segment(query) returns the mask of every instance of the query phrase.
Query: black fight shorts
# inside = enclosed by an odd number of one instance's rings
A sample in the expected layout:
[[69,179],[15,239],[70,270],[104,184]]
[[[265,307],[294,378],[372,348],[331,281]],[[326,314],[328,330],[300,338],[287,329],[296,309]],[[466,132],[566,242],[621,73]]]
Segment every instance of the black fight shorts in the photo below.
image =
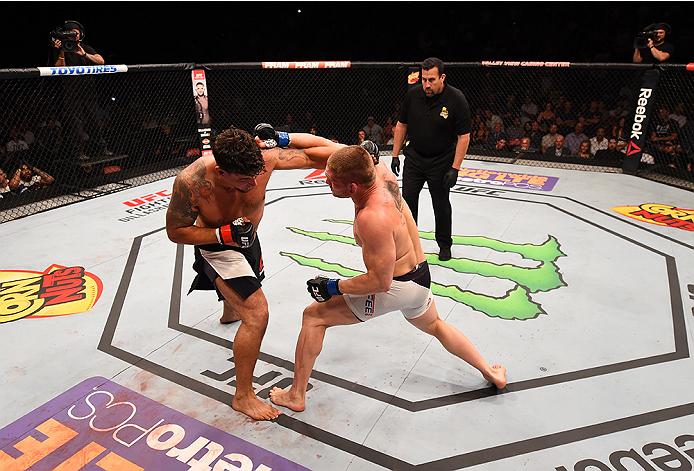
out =
[[257,236],[252,246],[246,249],[219,244],[212,244],[195,246],[195,260],[193,267],[197,274],[188,293],[194,290],[216,290],[220,301],[225,298],[215,284],[216,277],[220,277],[241,296],[245,299],[261,288],[261,282],[264,278],[264,269],[260,244]]

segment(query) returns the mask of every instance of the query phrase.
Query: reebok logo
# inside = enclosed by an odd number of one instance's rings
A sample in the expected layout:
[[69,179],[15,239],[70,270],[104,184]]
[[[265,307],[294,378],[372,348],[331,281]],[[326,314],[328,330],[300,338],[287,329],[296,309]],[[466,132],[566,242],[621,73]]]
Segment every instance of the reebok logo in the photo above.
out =
[[630,139],[640,139],[643,133],[642,128],[643,128],[642,123],[646,118],[646,105],[648,104],[648,100],[652,94],[652,89],[641,88],[640,92],[635,113],[634,121],[632,127]]

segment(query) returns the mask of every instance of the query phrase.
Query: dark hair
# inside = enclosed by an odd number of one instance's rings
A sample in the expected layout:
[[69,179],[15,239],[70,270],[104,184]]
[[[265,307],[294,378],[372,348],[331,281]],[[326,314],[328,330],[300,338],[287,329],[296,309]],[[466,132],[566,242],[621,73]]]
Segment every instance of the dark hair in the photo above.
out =
[[443,75],[444,71],[444,62],[439,59],[435,57],[431,57],[424,60],[421,65],[422,70],[429,70],[435,67],[438,69],[439,75]]
[[248,133],[233,126],[218,135],[214,144],[214,157],[217,164],[223,170],[229,173],[250,176],[256,176],[265,171],[265,162],[260,148],[252,136]]

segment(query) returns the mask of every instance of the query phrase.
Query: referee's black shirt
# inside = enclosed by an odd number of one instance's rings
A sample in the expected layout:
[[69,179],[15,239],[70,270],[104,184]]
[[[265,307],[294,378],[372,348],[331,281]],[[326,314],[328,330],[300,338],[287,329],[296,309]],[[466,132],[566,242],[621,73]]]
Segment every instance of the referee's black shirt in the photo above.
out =
[[438,155],[450,149],[457,141],[457,136],[471,133],[471,117],[468,103],[463,93],[452,85],[445,85],[442,92],[430,98],[426,96],[422,86],[415,87],[407,92],[402,105],[399,121],[407,125],[407,132],[412,146],[416,152],[423,156],[429,157]]

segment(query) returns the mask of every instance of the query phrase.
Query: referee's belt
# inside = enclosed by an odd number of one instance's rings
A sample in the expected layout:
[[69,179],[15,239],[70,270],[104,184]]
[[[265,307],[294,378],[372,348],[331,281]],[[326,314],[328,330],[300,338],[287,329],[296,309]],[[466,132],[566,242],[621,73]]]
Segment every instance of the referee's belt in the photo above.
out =
[[455,146],[453,146],[441,152],[430,153],[422,152],[412,147],[412,150],[419,156],[425,159],[429,159],[441,156],[455,150]]

